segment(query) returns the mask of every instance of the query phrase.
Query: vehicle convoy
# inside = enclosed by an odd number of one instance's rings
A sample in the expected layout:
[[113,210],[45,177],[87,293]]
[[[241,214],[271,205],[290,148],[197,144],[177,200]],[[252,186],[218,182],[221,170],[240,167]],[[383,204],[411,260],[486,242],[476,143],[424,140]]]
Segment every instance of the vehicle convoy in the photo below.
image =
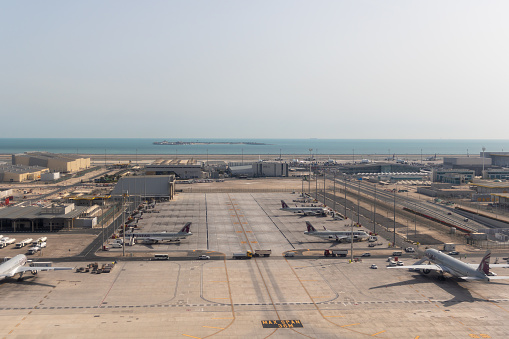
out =
[[271,251],[270,249],[268,250],[255,250],[255,252],[253,256],[256,257],[264,256],[265,257],[269,257],[271,255]]
[[233,259],[251,259],[253,255],[251,251],[247,251],[247,252],[238,253],[234,253],[233,255]]
[[346,257],[348,254],[348,250],[332,250],[326,249],[324,252],[324,256],[327,257]]

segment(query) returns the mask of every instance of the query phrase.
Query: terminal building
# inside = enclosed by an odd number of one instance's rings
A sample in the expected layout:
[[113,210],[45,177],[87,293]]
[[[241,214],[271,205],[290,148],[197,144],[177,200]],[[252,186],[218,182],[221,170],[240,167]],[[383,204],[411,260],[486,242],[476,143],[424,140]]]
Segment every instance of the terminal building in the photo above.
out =
[[474,179],[475,175],[475,170],[465,169],[432,169],[432,181],[434,182],[447,183],[455,185],[460,185],[465,183],[470,182]]
[[0,165],[0,182],[20,182],[36,180],[40,179],[43,174],[49,171],[48,168],[37,166],[13,165]]
[[90,167],[90,158],[86,158],[79,155],[71,154],[57,154],[45,152],[24,152],[26,153],[14,154],[12,156],[12,165],[37,166],[48,168],[50,172],[58,172],[71,173],[80,171]]
[[175,159],[171,160],[164,160],[160,159],[153,162],[152,164],[145,166],[145,175],[173,175],[179,179],[200,179],[204,177],[202,167],[202,163],[194,159],[184,160],[179,160]]
[[0,209],[0,232],[51,232],[63,229],[71,229],[78,226],[80,217],[87,217],[87,211],[89,207],[83,206],[83,207],[72,204],[50,204],[45,206],[15,206]]

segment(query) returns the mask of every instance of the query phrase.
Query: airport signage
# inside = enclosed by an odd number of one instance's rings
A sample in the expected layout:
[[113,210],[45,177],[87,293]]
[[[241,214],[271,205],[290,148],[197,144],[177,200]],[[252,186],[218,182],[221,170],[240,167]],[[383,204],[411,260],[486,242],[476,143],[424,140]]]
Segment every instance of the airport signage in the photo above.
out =
[[300,320],[264,320],[262,321],[261,321],[263,328],[286,328],[303,327],[303,326]]

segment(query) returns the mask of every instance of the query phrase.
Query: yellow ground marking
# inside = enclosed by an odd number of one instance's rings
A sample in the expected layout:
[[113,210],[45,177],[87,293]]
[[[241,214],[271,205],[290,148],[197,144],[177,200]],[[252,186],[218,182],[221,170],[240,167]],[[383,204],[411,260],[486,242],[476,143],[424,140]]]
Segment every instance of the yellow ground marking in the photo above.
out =
[[[246,231],[246,233],[252,233],[252,231]],[[246,224],[247,224],[247,223],[246,222]]]
[[242,231],[236,231],[236,233],[242,233]]
[[[248,222],[242,222],[242,224],[248,224]],[[249,233],[252,231],[247,231]]]
[[233,224],[240,224],[238,222],[234,222]]
[[223,329],[225,328],[219,327],[206,326],[202,326],[202,327],[207,328],[219,329]]
[[246,244],[246,242],[245,241],[241,241],[242,244]]
[[259,243],[256,241],[251,241],[251,243]]
[[23,321],[27,318],[25,317],[21,319],[23,320],[21,321]]
[[244,215],[239,215],[239,217],[244,217]]
[[385,330],[378,332],[371,335],[372,336],[376,336],[377,335],[385,332]]
[[421,336],[417,336],[413,339],[419,339],[420,337]]
[[361,323],[355,323],[353,324],[343,325],[339,327],[346,327],[358,325]]
[[235,217],[235,215],[231,215],[231,217]]
[[230,320],[234,318],[230,317],[221,317],[219,318],[210,318],[213,319],[217,319],[215,320],[220,319],[218,320],[223,319]]
[[181,334],[184,336],[191,337],[191,338],[202,339],[199,337],[197,337],[185,334]]
[[22,323],[17,323],[19,324],[15,325],[15,327],[17,327]]

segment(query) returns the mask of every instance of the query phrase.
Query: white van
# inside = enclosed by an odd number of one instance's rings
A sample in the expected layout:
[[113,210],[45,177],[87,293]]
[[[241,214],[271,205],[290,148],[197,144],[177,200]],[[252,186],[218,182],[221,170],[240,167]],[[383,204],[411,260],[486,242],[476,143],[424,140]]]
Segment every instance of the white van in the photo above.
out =
[[113,248],[121,248],[124,246],[120,243],[115,243],[117,242],[111,244],[112,249]]

